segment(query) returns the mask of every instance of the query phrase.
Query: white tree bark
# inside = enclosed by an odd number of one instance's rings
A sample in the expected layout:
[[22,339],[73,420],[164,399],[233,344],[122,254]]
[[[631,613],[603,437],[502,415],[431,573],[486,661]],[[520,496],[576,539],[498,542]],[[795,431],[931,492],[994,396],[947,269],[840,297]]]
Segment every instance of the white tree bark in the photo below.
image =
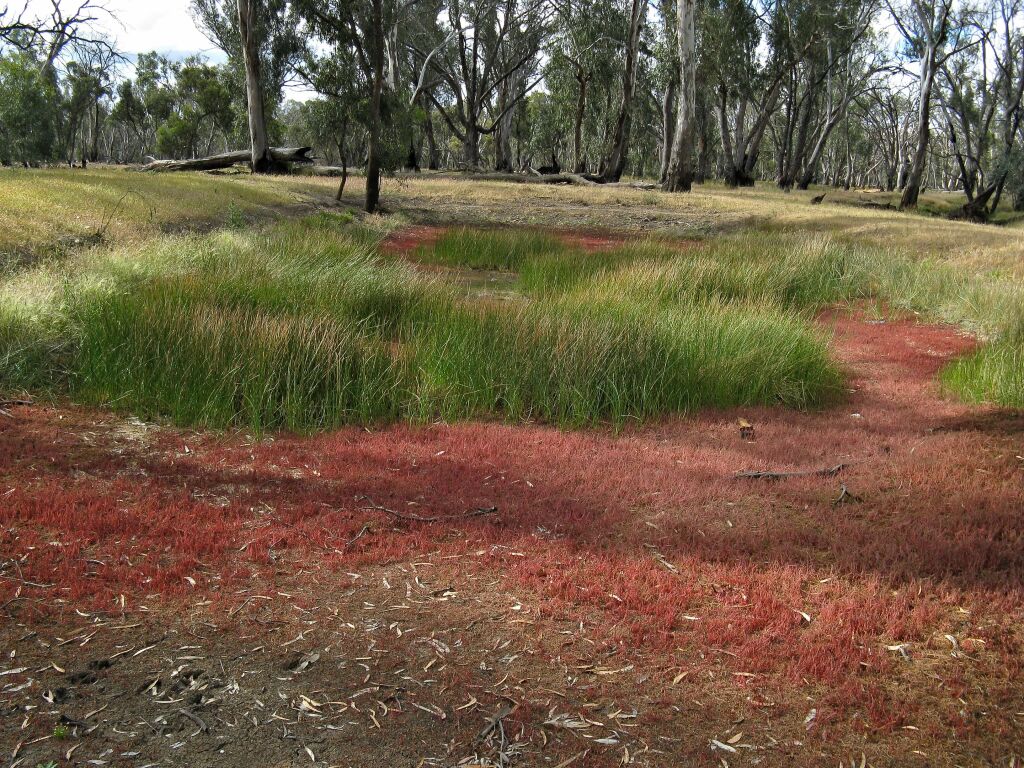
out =
[[678,56],[680,63],[680,74],[677,101],[676,123],[673,137],[671,155],[663,189],[671,192],[688,191],[692,188],[693,172],[693,149],[696,95],[695,0],[678,0],[676,39]]
[[251,141],[252,169],[254,173],[266,173],[271,171],[273,166],[267,134],[264,99],[260,74],[259,43],[257,37],[256,22],[258,7],[261,0],[237,0],[239,30],[246,74],[248,117]]

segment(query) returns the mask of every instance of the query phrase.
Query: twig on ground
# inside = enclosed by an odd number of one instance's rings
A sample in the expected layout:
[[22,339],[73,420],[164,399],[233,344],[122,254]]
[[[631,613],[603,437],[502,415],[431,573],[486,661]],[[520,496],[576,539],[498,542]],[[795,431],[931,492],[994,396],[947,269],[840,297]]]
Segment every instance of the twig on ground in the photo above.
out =
[[862,502],[862,498],[859,496],[850,492],[845,484],[842,484],[840,495],[832,503],[833,508],[841,504],[854,502],[858,503]]
[[346,542],[344,546],[347,548],[353,544],[364,536],[371,531],[371,527],[370,523],[366,523],[358,533],[353,537]]
[[412,514],[405,514],[382,506],[375,503],[368,496],[358,496],[355,500],[368,502],[368,506],[361,507],[361,509],[381,511],[398,519],[409,521],[430,523],[450,520],[465,519],[495,514],[499,511],[497,507],[480,508],[457,514],[426,517]]
[[847,463],[841,463],[834,466],[826,468],[788,472],[766,471],[743,471],[734,473],[734,477],[740,479],[762,479],[777,480],[797,477],[818,476],[831,477],[836,475],[851,464]]
[[205,722],[195,714],[184,708],[180,708],[178,712],[192,721],[200,728],[200,732],[207,732],[209,729]]
[[6,408],[22,406],[29,406],[34,405],[34,401],[30,399],[12,399],[8,400],[4,400],[0,401],[0,408]]

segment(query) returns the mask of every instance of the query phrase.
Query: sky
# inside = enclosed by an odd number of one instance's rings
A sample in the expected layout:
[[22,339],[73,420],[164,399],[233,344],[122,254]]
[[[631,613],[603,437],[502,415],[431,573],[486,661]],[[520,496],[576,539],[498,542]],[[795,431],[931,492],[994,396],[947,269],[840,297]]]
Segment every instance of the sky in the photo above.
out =
[[[100,13],[95,28],[116,40],[116,47],[129,61],[121,70],[122,76],[133,77],[133,63],[137,54],[155,51],[176,60],[199,53],[213,63],[223,62],[227,57],[204,34],[193,20],[189,0],[100,0],[110,14]],[[316,95],[299,85],[285,87],[285,98],[300,101],[308,100]],[[52,0],[28,0],[28,15],[49,15]],[[8,5],[20,7],[23,3],[13,0]],[[78,5],[74,0],[68,0],[68,5]]]
[[[128,55],[155,51],[178,58],[197,53],[203,53],[212,59],[222,59],[222,55],[197,27],[192,18],[189,0],[105,0],[104,4],[110,12],[109,16],[101,13],[96,27],[115,39],[119,50]],[[34,13],[46,14],[50,6],[50,0],[32,0],[29,4],[30,15]]]
[[135,54],[154,50],[164,54],[185,55],[201,52],[212,55],[220,53],[197,27],[192,18],[188,0],[108,0],[108,7],[114,18],[105,25],[116,38],[121,49],[128,54]]

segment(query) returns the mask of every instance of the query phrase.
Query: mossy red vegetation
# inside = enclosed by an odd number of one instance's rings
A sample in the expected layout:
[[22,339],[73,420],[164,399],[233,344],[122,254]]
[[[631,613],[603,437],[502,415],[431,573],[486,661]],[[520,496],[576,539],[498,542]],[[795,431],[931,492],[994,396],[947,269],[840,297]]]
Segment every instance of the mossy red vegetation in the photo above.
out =
[[[855,706],[866,730],[900,728],[916,694],[882,684],[903,662],[891,647],[940,648],[945,634],[977,643],[975,674],[983,676],[991,703],[1020,711],[1020,621],[1024,613],[1024,469],[1021,415],[966,408],[942,397],[933,379],[941,366],[974,345],[954,330],[902,321],[879,324],[837,313],[820,319],[835,330],[835,352],[850,369],[851,397],[840,407],[809,414],[765,407],[672,420],[618,434],[602,431],[571,432],[533,425],[470,424],[341,431],[312,438],[281,436],[260,440],[158,429],[126,436],[121,422],[82,411],[26,408],[0,423],[0,549],[18,564],[18,575],[0,583],[0,602],[28,582],[55,584],[43,598],[104,605],[126,593],[221,594],[240,579],[273,577],[276,568],[314,558],[341,573],[385,563],[429,558],[435,575],[468,569],[495,574],[509,590],[548,616],[593,622],[606,636],[661,664],[693,669],[722,663],[755,691],[793,683],[830,686],[819,727],[827,729],[834,714]],[[738,470],[822,468],[848,464],[837,476],[804,476],[776,482],[735,478]],[[444,516],[495,505],[499,514],[424,524],[400,516]],[[949,680],[941,685],[947,704],[964,688]],[[753,440],[740,437],[739,417],[753,424]],[[985,727],[1010,727],[990,718]]]

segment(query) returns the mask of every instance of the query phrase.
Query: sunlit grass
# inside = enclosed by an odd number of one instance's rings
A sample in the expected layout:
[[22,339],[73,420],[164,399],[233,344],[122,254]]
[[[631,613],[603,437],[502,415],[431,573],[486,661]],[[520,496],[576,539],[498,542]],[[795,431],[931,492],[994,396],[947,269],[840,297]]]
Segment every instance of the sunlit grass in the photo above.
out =
[[307,201],[312,188],[305,180],[237,175],[223,176],[193,173],[145,173],[106,167],[95,167],[88,169],[0,170],[0,261],[13,255],[28,256],[58,248],[72,250],[95,241],[100,233],[108,243],[137,242],[171,229],[223,224],[232,219],[236,221]]

